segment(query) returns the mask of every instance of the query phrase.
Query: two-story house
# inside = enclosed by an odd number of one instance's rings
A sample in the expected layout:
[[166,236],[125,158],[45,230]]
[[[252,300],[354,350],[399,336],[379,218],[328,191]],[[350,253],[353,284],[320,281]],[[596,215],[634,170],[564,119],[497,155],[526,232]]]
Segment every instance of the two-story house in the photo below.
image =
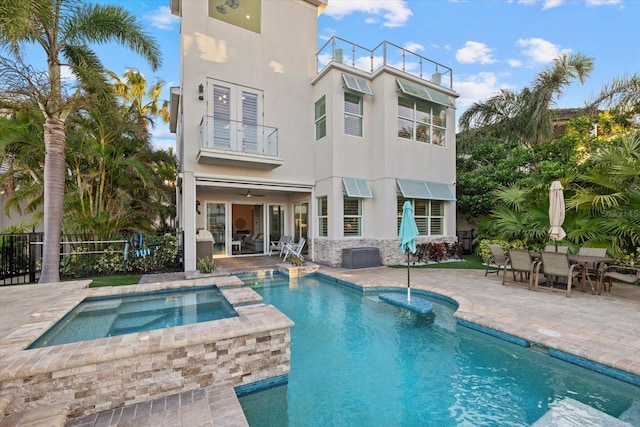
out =
[[343,248],[378,247],[383,264],[399,263],[406,259],[398,250],[398,229],[404,200],[412,201],[421,241],[455,241],[455,93],[452,89],[452,69],[385,41],[371,50],[335,37],[318,49],[318,16],[327,4],[325,0],[171,0],[172,12],[181,18],[180,43],[181,49],[180,86],[171,90],[172,131],[176,133],[180,169],[178,179],[178,226],[184,230],[184,270],[195,270],[198,254],[195,234],[202,229],[211,232],[213,257],[268,253],[270,243],[285,235],[306,239],[305,258],[339,266]]

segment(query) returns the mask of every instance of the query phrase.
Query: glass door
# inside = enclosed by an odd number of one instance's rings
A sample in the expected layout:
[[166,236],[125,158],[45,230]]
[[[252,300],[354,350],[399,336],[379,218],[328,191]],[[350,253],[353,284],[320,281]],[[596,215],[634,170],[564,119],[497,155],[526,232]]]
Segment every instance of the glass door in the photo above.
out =
[[308,217],[309,203],[305,202],[304,203],[294,204],[294,238],[295,242],[298,242],[300,238],[305,238],[306,242],[304,247],[302,253],[307,253],[308,243]]
[[213,246],[213,255],[226,255],[226,207],[225,203],[214,203],[208,202],[206,209],[206,229],[212,233],[214,241]]
[[284,207],[281,205],[269,205],[269,232],[270,242],[275,242],[279,241],[284,234]]

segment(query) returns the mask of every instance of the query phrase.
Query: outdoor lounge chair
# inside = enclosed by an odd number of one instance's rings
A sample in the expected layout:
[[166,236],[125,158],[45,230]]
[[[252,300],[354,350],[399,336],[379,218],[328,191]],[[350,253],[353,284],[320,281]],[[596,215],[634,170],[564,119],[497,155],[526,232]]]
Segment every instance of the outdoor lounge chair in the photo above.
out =
[[547,289],[554,291],[565,290],[555,287],[557,278],[562,277],[566,278],[566,296],[570,298],[570,294],[572,287],[572,282],[577,277],[581,277],[582,273],[582,265],[578,264],[570,264],[568,254],[564,253],[543,251],[541,254],[541,262],[537,263],[534,268],[534,290],[538,289],[539,282],[540,268],[542,268],[548,284]]
[[[533,279],[533,271],[537,261],[534,261],[528,250],[510,249],[508,253],[509,255],[509,261],[513,275],[514,281],[516,281],[516,276],[519,275],[519,279],[522,283],[526,277],[528,281],[528,289],[532,289]],[[503,278],[502,284],[505,285],[506,275],[506,270]]]
[[273,240],[270,244],[270,256],[274,254],[273,253],[277,251],[279,252],[279,256],[283,256],[283,251],[285,247],[284,245],[291,242],[292,240],[292,236],[281,236],[279,240],[277,242],[273,242]]
[[603,278],[603,285],[606,291],[611,292],[612,282],[615,281],[631,284],[640,281],[640,266],[622,265],[609,265],[604,269]]
[[287,257],[291,254],[294,254],[300,258],[303,259],[301,252],[305,244],[306,239],[301,237],[298,242],[299,243],[285,243],[284,254],[283,261],[286,261]]
[[[486,277],[488,273],[496,273],[498,276],[502,267],[506,271],[506,267],[508,263],[508,259],[504,252],[499,244],[488,244],[489,248],[491,252],[494,262],[493,263],[487,262],[485,276]],[[493,266],[497,266],[497,270],[489,270]]]

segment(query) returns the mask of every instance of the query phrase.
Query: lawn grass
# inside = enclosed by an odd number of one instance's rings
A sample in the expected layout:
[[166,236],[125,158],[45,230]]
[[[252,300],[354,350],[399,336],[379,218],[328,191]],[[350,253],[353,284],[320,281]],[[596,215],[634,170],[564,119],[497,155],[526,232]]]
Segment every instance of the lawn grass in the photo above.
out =
[[122,276],[112,276],[98,277],[90,278],[92,282],[89,287],[92,288],[108,286],[118,286],[138,284],[142,275],[124,275]]
[[[421,265],[411,265],[411,268],[419,269],[423,268],[454,269],[476,269],[483,270],[487,268],[478,257],[474,254],[469,254],[467,255],[463,255],[463,261],[455,261],[436,263]],[[407,268],[406,264],[401,264],[395,265],[389,267],[396,268]]]

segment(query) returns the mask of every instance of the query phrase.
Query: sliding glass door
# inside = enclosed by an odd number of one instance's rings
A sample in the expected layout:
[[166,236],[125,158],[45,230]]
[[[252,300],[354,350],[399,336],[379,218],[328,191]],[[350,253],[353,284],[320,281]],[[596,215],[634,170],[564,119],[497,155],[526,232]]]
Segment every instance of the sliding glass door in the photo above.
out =
[[213,246],[213,255],[226,255],[226,207],[225,203],[214,203],[208,202],[206,208],[206,229],[212,233],[214,241]]

